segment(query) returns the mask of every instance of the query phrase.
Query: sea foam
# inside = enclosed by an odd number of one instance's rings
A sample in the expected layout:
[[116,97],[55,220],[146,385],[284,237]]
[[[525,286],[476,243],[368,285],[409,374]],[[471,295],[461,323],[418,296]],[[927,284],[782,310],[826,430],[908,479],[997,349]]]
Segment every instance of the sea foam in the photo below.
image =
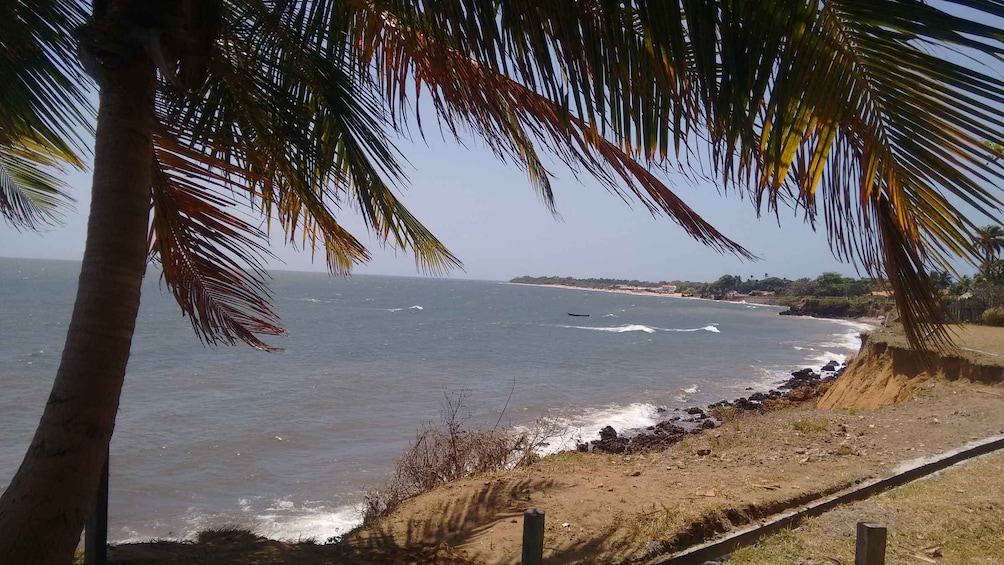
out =
[[407,308],[395,308],[387,309],[388,312],[397,312],[405,310],[424,310],[423,306],[418,305],[414,305]]
[[[551,419],[550,423],[554,429],[561,430],[555,435],[544,440],[547,445],[538,450],[538,454],[543,455],[575,449],[577,443],[587,443],[592,440],[599,439],[599,430],[610,425],[619,433],[634,429],[642,429],[657,423],[660,417],[656,406],[645,403],[633,403],[628,405],[610,405],[600,408],[587,409],[581,413]],[[515,427],[517,431],[527,430],[525,427]]]
[[555,326],[558,327],[572,329],[577,329],[615,333],[622,333],[639,331],[652,334],[658,332],[691,332],[704,331],[714,333],[721,333],[716,324],[695,328],[661,328],[638,324],[629,324],[625,325],[608,327],[582,326],[563,325]]
[[362,523],[362,505],[354,505],[332,508],[323,506],[313,507],[302,505],[298,507],[288,501],[276,501],[275,506],[256,516],[254,520],[262,534],[272,539],[295,541],[311,538],[322,544],[331,537],[342,535]]
[[573,329],[578,329],[616,333],[621,333],[639,331],[647,333],[655,333],[656,329],[643,325],[632,324],[628,325],[609,327],[575,326],[567,325],[559,325],[558,327]]

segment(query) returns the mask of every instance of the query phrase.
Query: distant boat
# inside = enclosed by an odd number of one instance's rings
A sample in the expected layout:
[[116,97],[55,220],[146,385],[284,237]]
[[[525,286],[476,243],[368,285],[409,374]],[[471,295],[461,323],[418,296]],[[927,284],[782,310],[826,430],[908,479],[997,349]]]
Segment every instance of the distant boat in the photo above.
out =
[[583,314],[571,313],[569,311],[568,316],[579,317],[588,317],[591,315],[587,314]]

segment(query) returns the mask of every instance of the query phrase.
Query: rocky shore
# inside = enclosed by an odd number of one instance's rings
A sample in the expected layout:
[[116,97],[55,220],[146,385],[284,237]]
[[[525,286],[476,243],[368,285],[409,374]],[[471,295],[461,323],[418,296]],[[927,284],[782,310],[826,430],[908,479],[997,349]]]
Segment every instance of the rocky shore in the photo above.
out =
[[723,399],[704,408],[697,406],[674,410],[658,409],[668,417],[658,423],[643,429],[618,431],[608,425],[599,431],[600,439],[576,445],[579,452],[591,451],[615,454],[636,453],[667,448],[679,442],[689,434],[699,434],[717,427],[724,421],[746,412],[765,412],[815,399],[823,395],[847,367],[832,359],[818,371],[808,368],[793,371],[790,378],[779,384],[777,388],[751,394],[731,401]]

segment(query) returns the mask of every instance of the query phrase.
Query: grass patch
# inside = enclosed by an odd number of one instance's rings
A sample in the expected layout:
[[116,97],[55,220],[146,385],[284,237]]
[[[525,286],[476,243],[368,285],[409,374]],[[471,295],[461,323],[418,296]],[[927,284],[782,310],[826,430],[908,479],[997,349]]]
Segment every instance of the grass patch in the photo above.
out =
[[829,426],[828,420],[822,419],[801,418],[791,422],[792,427],[797,431],[804,433],[815,433],[827,431]]
[[572,462],[580,460],[588,454],[581,452],[580,451],[568,451],[560,451],[545,456],[540,459],[541,461],[550,462]]
[[998,455],[950,469],[936,476],[909,484],[873,498],[837,509],[817,518],[810,519],[794,530],[788,530],[767,538],[756,545],[733,552],[727,563],[750,565],[784,563],[854,563],[855,527],[858,521],[878,521],[888,527],[887,563],[1002,563],[1004,554],[1004,456]]
[[256,539],[260,536],[251,528],[235,524],[225,524],[219,526],[208,528],[197,533],[195,539],[195,544],[214,544],[218,543],[231,542],[238,540],[252,540]]
[[709,411],[709,415],[723,422],[730,421],[734,419],[738,411],[735,407],[716,406]]

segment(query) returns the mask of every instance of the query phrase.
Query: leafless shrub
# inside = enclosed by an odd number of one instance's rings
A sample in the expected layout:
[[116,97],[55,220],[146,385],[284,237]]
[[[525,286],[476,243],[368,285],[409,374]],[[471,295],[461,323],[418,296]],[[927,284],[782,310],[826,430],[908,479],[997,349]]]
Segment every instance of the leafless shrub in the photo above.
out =
[[[566,438],[569,428],[567,422],[551,418],[541,417],[528,426],[520,429],[516,434],[516,441],[512,450],[510,462],[512,466],[529,465],[536,461],[544,449],[549,446],[548,442],[554,438]],[[514,433],[516,428],[512,428]]]
[[393,475],[381,488],[371,490],[365,495],[364,510],[364,522],[388,513],[405,500],[449,482],[478,474],[495,472],[515,466],[529,464],[536,460],[536,452],[546,444],[546,439],[555,435],[561,428],[551,420],[539,419],[531,426],[517,430],[511,426],[497,426],[492,429],[469,429],[466,425],[469,415],[464,405],[468,395],[463,391],[456,395],[446,395],[441,409],[439,423],[426,423],[419,431],[414,442],[397,462]]

